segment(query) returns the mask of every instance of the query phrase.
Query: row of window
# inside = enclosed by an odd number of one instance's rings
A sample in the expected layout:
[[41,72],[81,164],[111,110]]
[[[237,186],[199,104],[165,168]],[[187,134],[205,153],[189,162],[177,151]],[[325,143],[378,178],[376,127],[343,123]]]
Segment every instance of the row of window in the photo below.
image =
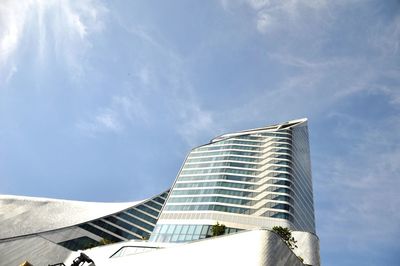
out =
[[265,190],[272,192],[283,193],[290,194],[290,192],[291,190],[287,188],[279,187],[270,186]]
[[140,220],[134,217],[122,212],[123,213],[118,213],[114,215],[118,217],[119,217],[129,222],[139,226],[148,230],[151,231],[153,230],[154,226]]
[[275,143],[270,146],[281,148],[291,148],[291,145],[287,144]]
[[185,203],[206,202],[216,202],[232,204],[243,205],[249,205],[254,201],[250,200],[241,199],[225,197],[213,196],[208,196],[206,197],[173,197],[169,199],[168,203]]
[[143,203],[145,204],[142,204],[138,206],[136,206],[136,208],[141,210],[154,216],[154,217],[158,217],[159,213],[159,212],[145,205],[147,203]]
[[185,164],[184,169],[197,168],[216,167],[226,166],[227,167],[231,167],[250,168],[258,168],[258,165],[256,164],[252,164],[236,162],[217,162],[213,163],[207,163],[189,164]]
[[265,133],[261,133],[259,134],[263,136],[274,137],[290,137],[289,132],[287,133],[272,133],[266,132]]
[[291,173],[292,171],[292,169],[288,167],[284,166],[272,166],[270,167],[266,170],[282,171],[283,171]]
[[292,207],[290,205],[281,203],[269,202],[267,203],[266,203],[265,207],[268,208],[279,209],[288,211],[292,211]]
[[157,220],[157,219],[154,218],[135,209],[129,209],[125,211],[135,216],[150,222],[153,224],[156,224]]
[[291,160],[292,159],[291,156],[287,155],[275,155],[274,158],[279,159],[286,159]]
[[169,190],[160,195],[158,196],[163,198],[165,199],[168,195],[169,191]]
[[[224,189],[220,188],[222,189],[204,189],[178,190],[174,190],[172,191],[172,195],[196,195],[209,194],[228,195],[242,197],[252,197],[254,196],[254,192],[241,191],[234,190]],[[273,192],[290,194],[291,190],[289,188],[270,186],[265,190],[268,191]]]
[[218,146],[214,144],[212,144],[207,146],[206,146],[195,149],[195,151],[199,152],[200,151],[206,151],[225,150],[232,149],[239,150],[243,150],[258,151],[261,149],[258,147],[248,146],[236,145],[232,145]]
[[291,186],[291,182],[283,180],[273,179],[269,179],[267,183],[270,184],[275,184],[280,185]]
[[194,174],[199,174],[218,173],[231,173],[235,174],[252,175],[257,175],[257,172],[253,170],[245,170],[226,168],[218,168],[214,169],[209,169],[191,170],[183,170],[182,169],[181,174],[189,175]]
[[[128,230],[129,231],[137,234],[143,236],[147,236],[148,234],[149,233],[131,224],[124,222],[124,221],[112,216],[105,218],[104,219],[110,222]],[[153,230],[153,227],[152,228]]]
[[268,151],[276,153],[292,154],[292,153],[291,149],[283,148],[284,149],[280,148],[272,148],[268,150]]
[[[207,225],[171,225],[165,224],[167,225],[158,225],[155,229],[154,233],[151,236],[150,240],[157,242],[186,242],[194,240],[203,239],[212,236],[211,227],[213,226]],[[242,229],[230,228],[226,227],[225,230],[225,234],[229,234],[234,233]]]
[[277,212],[273,211],[266,211],[262,216],[266,217],[275,218],[283,219],[288,220],[292,222],[294,221],[294,220],[293,216],[288,213]]
[[122,239],[108,233],[91,225],[86,223],[87,224],[83,224],[79,225],[79,227],[96,235],[104,239],[106,239],[112,242],[118,242],[122,241]]
[[[211,180],[220,180],[222,179],[234,181],[252,182],[256,182],[260,180],[259,178],[243,176],[229,175],[220,175],[216,174],[218,175],[211,175],[191,176],[180,176],[178,177],[178,181],[190,181]],[[292,179],[292,178],[289,174],[281,173],[271,173],[267,175],[269,176],[267,177],[276,177],[281,178]]]
[[[103,229],[113,233],[118,236],[128,239],[137,239],[137,235],[144,237],[149,237],[149,233],[145,231],[147,230],[151,232],[154,228],[160,211],[164,203],[169,191],[167,191],[161,195],[135,207],[116,214],[112,216],[105,217],[104,220],[101,219],[90,222],[93,224],[86,223],[78,226],[102,238],[115,242],[121,241],[121,239],[98,228]],[[121,229],[115,226],[119,226],[127,230],[127,231]],[[98,227],[93,226],[93,225],[99,226]],[[138,228],[140,227],[145,229]]]
[[289,196],[273,194],[268,194],[266,197],[266,199],[276,200],[277,201],[283,201],[291,203],[293,203],[293,201]]
[[292,144],[292,140],[290,139],[284,138],[280,138],[278,139],[273,139],[274,142],[285,143],[287,143]]
[[[216,202],[232,204],[241,205],[251,205],[255,204],[253,200],[243,199],[232,198],[228,197],[214,196],[205,196],[201,197],[171,197],[168,202],[169,203],[185,203],[206,202]],[[264,198],[267,199],[279,201],[283,201],[287,202],[292,203],[293,201],[289,196],[273,194],[269,194]]]
[[185,188],[204,187],[226,187],[244,189],[253,189],[256,187],[253,185],[249,184],[235,183],[220,181],[216,182],[210,182],[190,183],[179,183],[175,184],[175,188]]
[[233,139],[229,139],[227,140],[219,141],[214,144],[220,145],[225,144],[229,144],[250,145],[259,146],[262,144],[259,142],[251,141],[241,140]]
[[[138,239],[138,237],[134,236],[134,235],[123,230],[105,222],[101,220],[96,220],[92,222],[94,224],[109,231],[110,232],[114,233],[127,239]],[[130,230],[131,232],[133,231],[131,230]]]
[[243,135],[241,136],[236,136],[235,138],[243,139],[254,140],[263,140],[266,138],[252,135]]
[[193,190],[174,190],[172,191],[172,195],[193,195],[210,194],[229,195],[241,197],[252,197],[254,193],[252,192],[248,192],[232,190],[224,189],[197,189]]
[[251,210],[246,208],[235,207],[229,206],[220,205],[212,204],[209,204],[205,205],[166,205],[165,210],[168,211],[214,211],[225,212],[243,214],[250,214]]
[[186,163],[206,162],[219,161],[238,161],[251,162],[255,162],[255,163],[260,161],[260,159],[256,158],[243,157],[233,156],[223,156],[217,157],[219,156],[214,156],[212,157],[204,157],[189,159],[186,160]]
[[156,197],[151,200],[153,200],[163,205],[165,200],[165,199],[160,197]]
[[268,176],[282,178],[284,178],[292,180],[292,176],[290,174],[282,173],[271,173],[269,174],[268,175]]
[[189,181],[208,180],[213,180],[222,179],[236,181],[252,182],[256,182],[257,180],[256,178],[252,177],[241,176],[229,175],[204,175],[200,176],[179,176],[178,180],[181,181]]
[[210,156],[227,155],[233,155],[252,156],[257,156],[260,154],[257,152],[253,152],[249,151],[243,152],[245,151],[229,150],[220,151],[208,152],[197,152],[197,150],[194,150],[194,151],[190,153],[189,158],[193,158]]
[[281,165],[290,166],[292,165],[291,162],[287,161],[285,161],[273,159],[273,160],[268,161],[269,164],[274,164]]
[[163,206],[152,201],[148,201],[144,203],[158,210],[161,210],[162,207]]
[[[234,140],[227,140],[225,141],[217,142],[217,143],[197,148],[197,149],[193,150],[197,152],[203,151],[207,151],[226,150],[230,149],[241,150],[256,151],[260,151],[260,145],[255,145],[255,143],[254,142],[250,142]],[[286,147],[290,148],[292,146],[288,145],[293,143],[290,139],[275,139],[271,141],[275,142],[274,143],[273,146],[278,147]],[[251,145],[253,146],[244,146],[239,144]]]

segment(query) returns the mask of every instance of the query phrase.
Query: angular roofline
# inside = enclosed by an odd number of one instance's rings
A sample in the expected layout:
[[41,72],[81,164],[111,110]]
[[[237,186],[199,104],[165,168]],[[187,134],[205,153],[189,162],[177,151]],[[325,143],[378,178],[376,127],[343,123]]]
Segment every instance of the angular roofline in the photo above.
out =
[[[27,217],[23,222],[19,221],[12,215],[3,221],[0,221],[1,225],[9,230],[3,230],[0,234],[0,242],[6,241],[32,235],[59,230],[86,223],[106,217],[126,210],[135,207],[161,195],[168,191],[169,189],[150,197],[140,201],[124,202],[93,202],[57,199],[37,197],[10,195],[0,195],[0,209],[4,206],[5,210],[10,210],[10,208],[19,208]],[[41,219],[44,212],[48,217]]]
[[145,200],[132,201],[122,202],[107,202],[87,201],[73,200],[63,199],[59,199],[42,197],[26,196],[16,195],[0,194],[0,200],[19,200],[23,201],[42,202],[60,202],[69,203],[90,204],[116,204],[114,205],[121,204],[132,204],[130,203],[136,204],[141,202]]
[[292,120],[285,122],[277,124],[251,129],[232,133],[227,133],[216,137],[211,140],[210,143],[212,143],[220,141],[225,139],[242,135],[245,135],[253,133],[257,133],[261,131],[269,132],[272,131],[278,131],[278,130],[291,128],[302,124],[306,124],[307,126],[308,119],[306,118],[302,118],[300,119]]

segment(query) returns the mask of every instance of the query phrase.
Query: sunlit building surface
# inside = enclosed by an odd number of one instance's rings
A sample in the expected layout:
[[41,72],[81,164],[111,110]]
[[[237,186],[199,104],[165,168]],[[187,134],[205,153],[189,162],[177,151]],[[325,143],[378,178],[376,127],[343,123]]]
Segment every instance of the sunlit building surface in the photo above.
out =
[[[171,189],[145,201],[128,203],[90,203],[5,196],[0,197],[0,226],[5,229],[0,232],[0,265],[15,265],[25,260],[41,265],[71,260],[71,256],[78,254],[72,252],[93,247],[103,242],[118,243],[105,247],[89,249],[97,266],[101,260],[107,265],[128,265],[128,261],[137,262],[144,256],[151,264],[151,258],[156,259],[151,253],[157,254],[157,258],[172,259],[171,263],[164,261],[164,264],[173,265],[173,254],[179,249],[187,249],[188,254],[205,249],[226,238],[211,238],[211,227],[218,222],[226,226],[225,234],[231,235],[229,241],[246,243],[247,238],[264,236],[269,241],[253,242],[254,249],[264,248],[268,254],[257,253],[254,265],[302,265],[297,256],[301,257],[306,265],[319,265],[319,243],[315,230],[311,168],[307,120],[301,119],[280,124],[223,135],[213,139],[210,143],[193,149],[188,155]],[[298,246],[293,252],[273,233],[267,231],[274,226],[283,226],[292,230]],[[23,245],[29,246],[29,242],[43,242],[41,248],[43,256],[35,262],[28,248],[26,253],[18,252]],[[271,256],[274,247],[282,253],[275,253],[276,259],[284,264],[276,264]],[[41,254],[36,247],[31,247],[33,253]],[[180,243],[194,242],[185,248]],[[100,259],[101,255],[106,253],[107,257]],[[250,242],[249,254],[253,253]],[[182,257],[182,264],[188,262]]]
[[18,265],[25,260],[36,263],[33,265],[46,265],[64,260],[71,251],[81,250],[96,246],[104,240],[114,243],[123,241],[148,239],[154,228],[167,195],[168,191],[147,200],[138,202],[116,203],[103,203],[85,202],[14,196],[0,196],[0,265]]

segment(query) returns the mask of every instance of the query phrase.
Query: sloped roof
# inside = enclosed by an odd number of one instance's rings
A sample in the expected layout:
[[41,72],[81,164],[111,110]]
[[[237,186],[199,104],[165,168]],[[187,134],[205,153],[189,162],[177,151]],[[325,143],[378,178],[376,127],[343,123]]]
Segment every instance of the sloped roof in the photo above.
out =
[[64,200],[6,195],[0,195],[0,239],[10,238],[25,235],[63,228],[79,224],[105,216],[118,212],[141,203],[142,201],[119,203],[109,203],[87,202]]
[[278,131],[278,130],[291,128],[302,124],[307,125],[308,118],[301,118],[301,119],[293,120],[288,121],[283,123],[256,128],[237,132],[224,134],[214,138],[209,142],[211,143],[223,140],[229,138],[244,135],[257,133],[261,131],[264,132],[269,132]]
[[39,236],[30,236],[22,238],[18,238],[11,241],[6,241],[0,242],[0,266],[20,265],[22,262],[27,261],[33,265],[47,265],[56,263],[64,261],[68,256],[71,252],[71,251],[44,238]]

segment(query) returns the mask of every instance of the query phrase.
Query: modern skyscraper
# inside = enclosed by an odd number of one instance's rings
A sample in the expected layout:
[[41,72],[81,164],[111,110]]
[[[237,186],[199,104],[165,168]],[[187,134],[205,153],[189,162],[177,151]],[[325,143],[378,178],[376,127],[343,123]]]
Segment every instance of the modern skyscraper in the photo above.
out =
[[[157,240],[177,242],[179,234],[172,233],[170,238],[168,233],[163,234],[165,226],[185,224],[211,225],[217,221],[238,229],[246,229],[250,227],[270,227],[276,225],[281,225],[291,229],[315,233],[311,170],[307,126],[307,121],[303,119],[282,124],[222,135],[214,139],[208,144],[195,148],[189,153],[175,182],[157,225],[156,234],[158,234]],[[200,238],[196,233],[188,240]]]
[[[211,237],[211,227],[217,223],[223,224],[227,227],[224,233],[229,234],[244,230],[270,229],[274,226],[288,227],[298,242],[298,248],[293,250],[296,255],[302,257],[306,265],[319,265],[319,242],[315,232],[315,226],[312,183],[307,118],[270,126],[226,134],[215,138],[209,143],[193,149],[188,155],[171,189],[145,201],[121,204],[89,203],[9,196],[0,196],[0,226],[4,229],[0,234],[0,257],[9,264],[16,262],[35,254],[32,259],[38,259],[38,253],[43,255],[36,263],[44,264],[70,256],[70,250],[78,250],[97,244],[104,239],[114,242],[120,242],[151,238],[146,247],[166,247],[171,243],[181,243]],[[270,250],[273,245],[280,245],[280,249],[286,254],[292,253],[276,242],[274,235],[266,234],[271,240],[267,246]],[[292,262],[297,257],[290,255]],[[288,257],[282,253],[279,258]],[[239,239],[245,239],[245,233]],[[266,235],[260,232],[255,234]]]
[[280,124],[222,135],[213,139],[210,143],[193,149],[187,157],[172,187],[171,191],[150,240],[162,242],[185,242],[205,238],[210,235],[210,229],[212,225],[218,222],[228,226],[227,232],[233,232],[244,229],[269,228],[276,226],[282,226],[298,232],[294,233],[308,251],[304,256],[312,259],[313,263],[319,262],[318,253],[318,239],[315,234],[315,226],[311,169],[307,119],[299,119]]

